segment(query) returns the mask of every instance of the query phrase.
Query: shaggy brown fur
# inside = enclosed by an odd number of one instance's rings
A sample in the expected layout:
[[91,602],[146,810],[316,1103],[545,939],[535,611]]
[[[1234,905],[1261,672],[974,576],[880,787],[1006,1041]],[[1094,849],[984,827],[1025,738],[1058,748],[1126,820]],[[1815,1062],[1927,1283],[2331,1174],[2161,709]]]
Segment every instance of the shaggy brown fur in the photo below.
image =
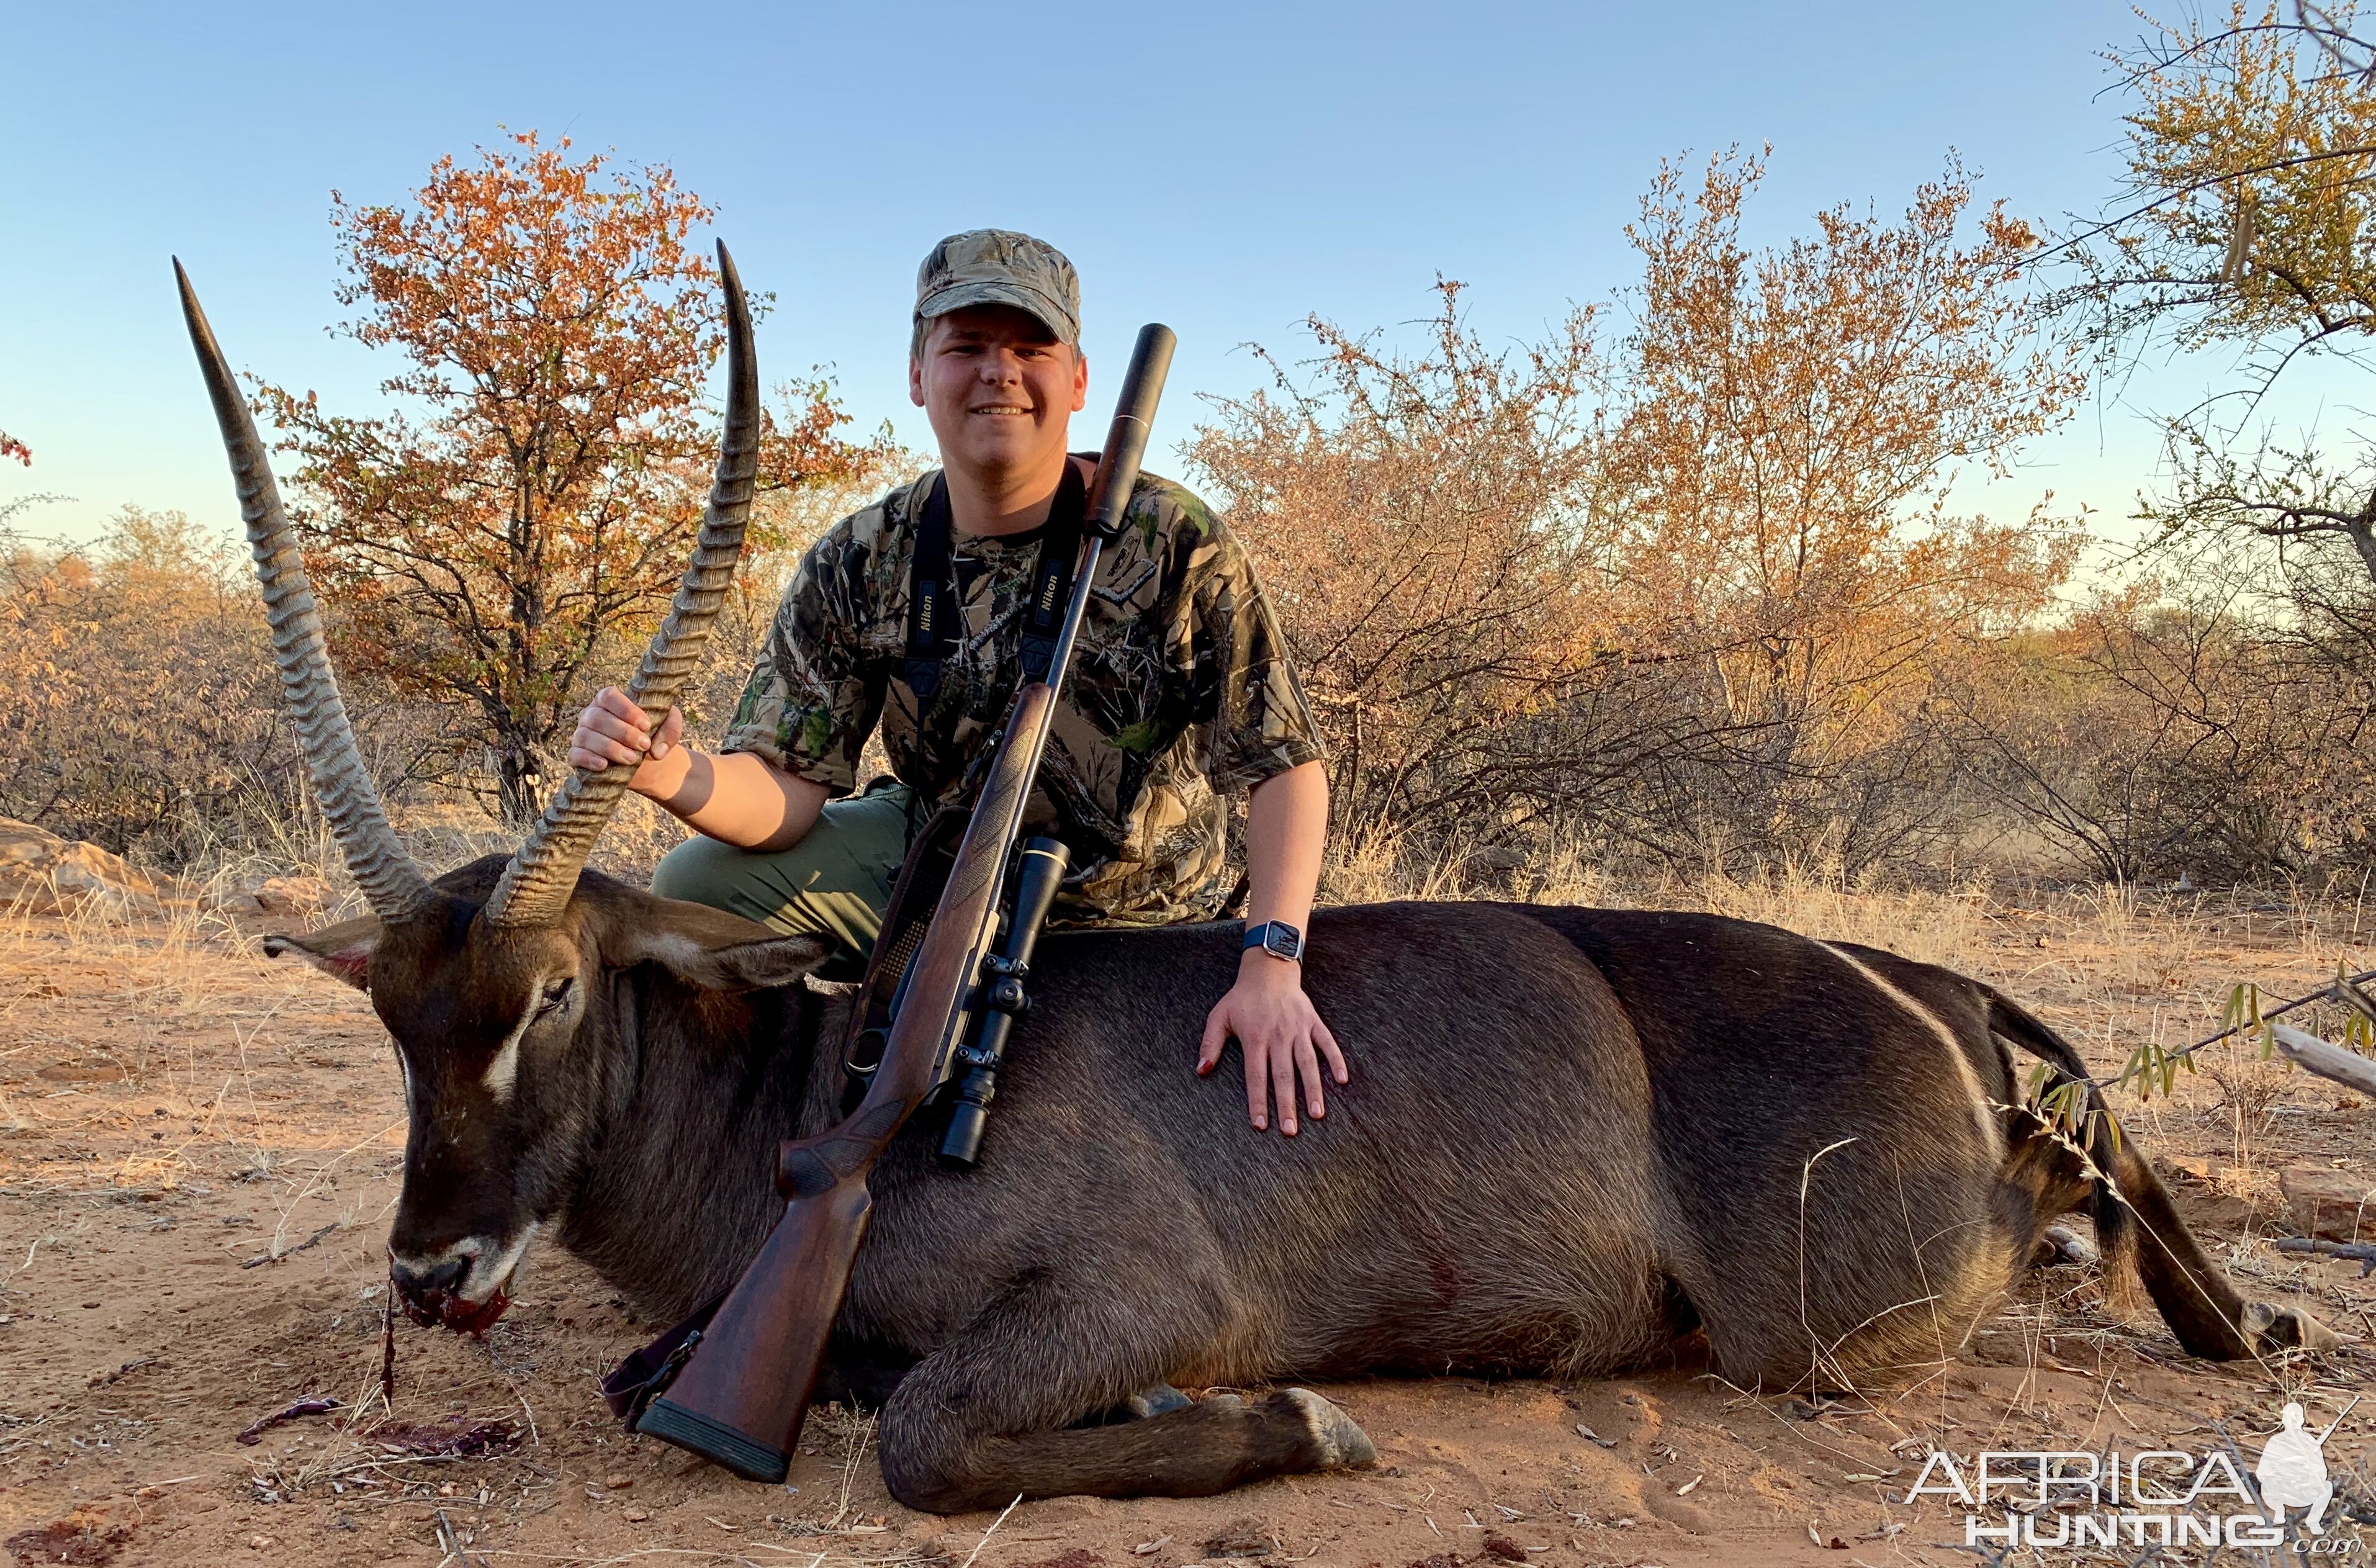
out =
[[[895,1373],[879,1426],[885,1477],[902,1502],[940,1512],[1000,1505],[1017,1494],[1208,1492],[1264,1476],[1365,1459],[1370,1445],[1341,1411],[1300,1389],[1253,1404],[1213,1400],[1129,1423],[1077,1426],[1158,1381],[1242,1386],[1395,1369],[1607,1372],[1640,1363],[1700,1327],[1724,1376],[1767,1389],[1882,1383],[1954,1355],[2055,1213],[2088,1206],[2113,1257],[2135,1256],[2156,1302],[2191,1351],[2228,1358],[2323,1333],[2299,1314],[2247,1306],[2183,1227],[2152,1172],[2102,1117],[2085,1156],[2023,1111],[2008,1043],[2082,1075],[2069,1046],[1993,990],[1937,968],[1712,916],[1468,904],[1393,904],[1318,914],[1305,986],[1354,1062],[1354,1078],[1295,1140],[1248,1131],[1239,1088],[1189,1071],[1205,1013],[1235,971],[1233,927],[1051,934],[1040,946],[1034,1005],[1014,1044],[980,1169],[959,1175],[936,1167],[937,1117],[924,1114],[873,1172],[873,1215],[838,1329],[843,1360]],[[502,863],[491,859],[443,878],[439,909],[383,935],[367,921],[286,943],[367,986],[405,1062],[411,1123],[392,1248],[408,1298],[485,1302],[540,1229],[587,1261],[655,1319],[679,1315],[732,1281],[780,1211],[770,1180],[777,1142],[835,1120],[848,990],[801,983],[821,945],[586,875],[562,926],[492,932],[474,917]]]

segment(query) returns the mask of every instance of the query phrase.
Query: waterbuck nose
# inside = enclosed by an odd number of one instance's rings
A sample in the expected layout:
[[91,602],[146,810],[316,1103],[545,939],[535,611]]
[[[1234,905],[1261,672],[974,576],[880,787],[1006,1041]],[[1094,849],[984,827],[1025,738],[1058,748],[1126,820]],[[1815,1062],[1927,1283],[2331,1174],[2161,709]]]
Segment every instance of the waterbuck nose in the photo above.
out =
[[391,1271],[396,1289],[409,1301],[419,1302],[438,1292],[451,1293],[458,1288],[468,1271],[469,1261],[465,1259],[447,1259],[425,1268],[417,1267],[399,1259],[392,1261]]

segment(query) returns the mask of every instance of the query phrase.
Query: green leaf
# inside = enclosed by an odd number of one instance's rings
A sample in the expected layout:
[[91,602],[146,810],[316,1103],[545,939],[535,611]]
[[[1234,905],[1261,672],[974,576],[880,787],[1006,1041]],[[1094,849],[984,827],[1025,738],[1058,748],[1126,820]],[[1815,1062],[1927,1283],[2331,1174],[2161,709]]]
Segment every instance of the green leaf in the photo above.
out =
[[1141,754],[1153,751],[1163,739],[1163,728],[1155,720],[1144,720],[1128,727],[1107,739],[1105,744],[1115,748]]

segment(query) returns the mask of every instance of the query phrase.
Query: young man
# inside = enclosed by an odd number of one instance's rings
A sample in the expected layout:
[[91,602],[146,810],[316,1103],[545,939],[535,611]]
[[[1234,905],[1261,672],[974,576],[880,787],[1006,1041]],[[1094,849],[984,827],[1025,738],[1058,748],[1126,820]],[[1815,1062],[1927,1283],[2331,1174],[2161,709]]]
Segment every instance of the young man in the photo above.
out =
[[[979,230],[944,239],[920,268],[909,365],[910,398],[927,412],[945,466],[834,526],[802,561],[719,754],[686,748],[674,710],[654,734],[621,691],[606,688],[581,716],[568,751],[575,767],[636,766],[632,786],[703,834],[669,853],[654,874],[654,892],[729,909],[778,929],[828,934],[860,961],[871,948],[910,835],[936,803],[965,798],[970,766],[990,749],[1022,669],[1022,607],[1032,599],[1043,535],[1074,540],[1094,458],[1066,453],[1068,417],[1087,402],[1075,270],[1058,251],[1019,232]],[[1196,497],[1173,482],[1141,474],[1121,538],[1106,549],[1026,822],[1066,842],[1073,864],[1054,918],[1077,923],[1151,924],[1211,918],[1223,899],[1227,793],[1247,789],[1248,937],[1232,983],[1209,1015],[1196,1070],[1210,1074],[1232,1036],[1241,1045],[1251,1125],[1298,1132],[1298,1093],[1313,1119],[1325,1115],[1324,1075],[1347,1083],[1344,1057],[1301,987],[1300,947],[1316,887],[1328,804],[1317,731],[1244,551]],[[860,751],[879,722],[897,785],[850,799]],[[920,589],[932,614],[910,614]]]

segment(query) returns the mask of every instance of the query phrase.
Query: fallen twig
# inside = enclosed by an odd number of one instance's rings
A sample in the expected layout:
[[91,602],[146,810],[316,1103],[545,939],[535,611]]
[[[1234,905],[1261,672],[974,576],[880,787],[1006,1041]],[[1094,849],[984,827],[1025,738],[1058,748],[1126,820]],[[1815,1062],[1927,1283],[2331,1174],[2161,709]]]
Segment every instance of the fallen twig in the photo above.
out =
[[383,1402],[392,1412],[395,1357],[394,1308],[394,1286],[391,1280],[383,1301],[383,1336],[380,1387]]
[[366,1432],[354,1434],[359,1440],[396,1454],[413,1455],[469,1457],[517,1446],[519,1431],[506,1420],[498,1420],[466,1428],[401,1423],[386,1425]]
[[989,1540],[1022,1500],[1022,1495],[1018,1494],[985,1531],[967,1558],[960,1568],[973,1568],[974,1562]]
[[2376,1272],[2376,1243],[2359,1242],[2340,1242],[2304,1238],[2279,1238],[2273,1243],[2279,1252],[2307,1253],[2362,1263],[2361,1277]]
[[2269,1030],[2276,1051],[2302,1070],[2376,1098],[2376,1063],[2291,1026],[2272,1024]]
[[244,1445],[255,1445],[260,1443],[264,1432],[276,1426],[304,1416],[326,1413],[341,1408],[341,1401],[333,1396],[322,1396],[298,1400],[280,1410],[259,1420],[238,1434],[235,1441]]
[[305,1241],[282,1252],[267,1253],[243,1262],[240,1266],[244,1270],[277,1262],[315,1246],[339,1228],[339,1222],[334,1221],[319,1229]]
[[434,1509],[437,1534],[441,1550],[447,1555],[440,1560],[440,1568],[448,1558],[458,1562],[465,1568],[483,1568],[483,1559],[474,1559],[464,1550],[458,1533],[443,1508]]

